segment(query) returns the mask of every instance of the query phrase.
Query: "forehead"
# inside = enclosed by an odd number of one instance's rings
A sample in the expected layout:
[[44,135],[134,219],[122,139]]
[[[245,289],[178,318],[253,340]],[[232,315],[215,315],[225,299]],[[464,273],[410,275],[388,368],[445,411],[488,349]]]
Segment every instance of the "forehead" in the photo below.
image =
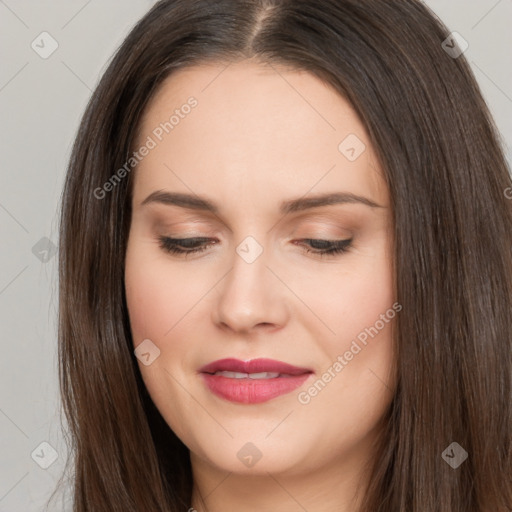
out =
[[[139,163],[135,175],[135,195],[152,192],[156,188],[176,188],[189,192],[218,194],[222,197],[238,197],[244,190],[270,198],[269,184],[272,184],[272,193],[284,196],[304,195],[308,192],[326,192],[343,189],[369,196],[382,204],[387,202],[387,190],[365,129],[351,105],[331,87],[310,73],[251,61],[232,63],[212,63],[181,69],[168,77],[148,104],[139,127],[136,147],[142,146],[149,136],[156,145]],[[194,108],[186,107],[191,97],[196,101]]]

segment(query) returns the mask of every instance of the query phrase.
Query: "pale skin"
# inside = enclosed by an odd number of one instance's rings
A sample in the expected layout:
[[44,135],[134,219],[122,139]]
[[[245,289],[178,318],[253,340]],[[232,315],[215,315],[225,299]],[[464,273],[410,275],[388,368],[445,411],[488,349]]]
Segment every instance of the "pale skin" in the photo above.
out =
[[[199,512],[243,511],[320,512],[354,511],[362,496],[356,493],[356,484],[366,485],[365,462],[372,460],[379,422],[392,400],[395,387],[391,320],[355,356],[306,404],[298,402],[298,394],[308,390],[350,347],[352,341],[390,309],[395,301],[392,274],[392,221],[389,194],[365,129],[348,102],[311,74],[249,61],[194,66],[171,75],[148,105],[138,131],[139,145],[192,95],[198,103],[141,161],[134,172],[133,212],[126,258],[125,281],[134,348],[148,338],[161,352],[149,366],[138,363],[150,396],[172,430],[189,447],[194,479],[192,506]],[[314,373],[299,389],[259,404],[236,404],[212,394],[197,373],[208,362],[229,357],[245,360],[264,357],[314,369]],[[354,202],[331,204],[283,214],[279,209],[281,202],[335,192],[348,193],[366,198],[380,207]],[[155,191],[177,192],[203,197],[218,206],[215,212],[144,200]],[[214,242],[202,252],[184,255],[170,253],[160,246],[159,237],[204,237]],[[345,253],[321,256],[305,240],[353,240]],[[352,162],[337,147],[350,134],[355,134],[367,148]],[[264,251],[250,264],[235,250],[250,235]],[[250,441],[262,455],[250,468],[236,454]]]

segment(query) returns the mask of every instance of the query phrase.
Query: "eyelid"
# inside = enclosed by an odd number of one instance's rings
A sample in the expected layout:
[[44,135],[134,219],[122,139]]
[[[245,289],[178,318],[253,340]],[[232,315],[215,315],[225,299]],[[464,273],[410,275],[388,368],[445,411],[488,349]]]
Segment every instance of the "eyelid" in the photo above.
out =
[[[158,237],[160,248],[168,253],[176,255],[179,257],[185,257],[191,254],[198,254],[204,252],[212,245],[218,244],[218,240],[207,237],[174,238],[163,236]],[[311,253],[321,258],[328,257],[338,257],[346,253],[352,249],[353,238],[337,240],[310,238],[295,240],[295,245],[300,245],[303,249],[305,253]],[[325,246],[315,248],[314,245]],[[191,245],[188,248],[187,243]]]

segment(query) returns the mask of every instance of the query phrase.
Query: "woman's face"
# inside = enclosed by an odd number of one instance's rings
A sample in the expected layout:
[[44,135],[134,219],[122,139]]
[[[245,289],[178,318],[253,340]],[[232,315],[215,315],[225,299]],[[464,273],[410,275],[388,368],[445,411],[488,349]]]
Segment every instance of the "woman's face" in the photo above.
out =
[[[228,65],[203,65],[180,71],[169,77],[147,108],[137,135],[140,161],[134,173],[133,213],[126,258],[125,284],[134,346],[144,382],[163,418],[190,450],[193,465],[240,473],[302,473],[327,466],[341,468],[369,458],[379,422],[392,398],[394,390],[391,325],[400,305],[393,307],[391,210],[388,193],[367,135],[350,105],[323,82],[306,72],[291,71],[246,61]],[[189,250],[200,247],[204,251],[180,255],[168,249]],[[171,239],[204,238],[172,245]],[[320,255],[321,251],[335,247],[342,252]],[[266,360],[246,367],[243,362],[257,359]]]

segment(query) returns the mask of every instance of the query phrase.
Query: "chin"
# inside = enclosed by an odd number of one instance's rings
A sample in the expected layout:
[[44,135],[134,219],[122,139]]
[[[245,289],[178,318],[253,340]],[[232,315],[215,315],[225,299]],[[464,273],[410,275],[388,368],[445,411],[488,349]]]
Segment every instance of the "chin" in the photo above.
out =
[[211,465],[223,471],[246,475],[267,476],[269,472],[273,474],[284,473],[288,474],[299,473],[305,468],[303,464],[307,459],[305,452],[301,457],[300,449],[304,450],[304,446],[296,446],[286,445],[284,439],[277,436],[271,440],[263,437],[259,440],[250,441],[248,437],[244,439],[231,439],[227,442],[212,443],[203,449],[197,450],[191,450],[191,458],[195,456],[207,461]]

